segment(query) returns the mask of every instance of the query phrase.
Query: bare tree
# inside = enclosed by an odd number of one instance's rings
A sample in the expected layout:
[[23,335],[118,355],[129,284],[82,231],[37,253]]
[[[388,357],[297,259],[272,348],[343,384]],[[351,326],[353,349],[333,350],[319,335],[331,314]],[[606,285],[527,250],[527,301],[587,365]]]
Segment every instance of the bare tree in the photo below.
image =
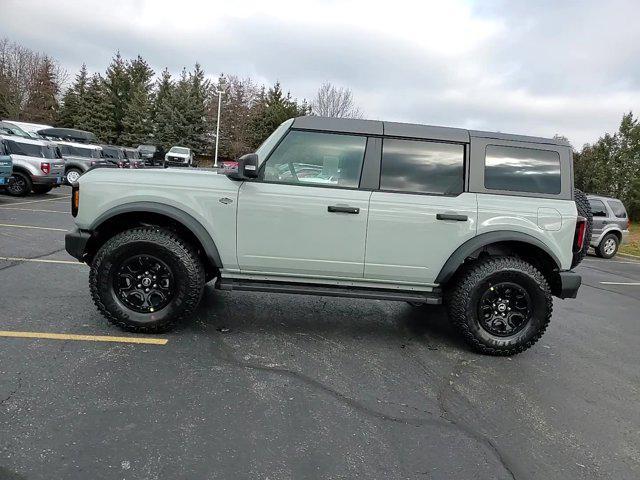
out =
[[362,118],[362,111],[356,106],[351,89],[345,88],[337,88],[329,82],[324,82],[319,89],[314,99],[311,103],[312,113],[319,116],[342,118]]

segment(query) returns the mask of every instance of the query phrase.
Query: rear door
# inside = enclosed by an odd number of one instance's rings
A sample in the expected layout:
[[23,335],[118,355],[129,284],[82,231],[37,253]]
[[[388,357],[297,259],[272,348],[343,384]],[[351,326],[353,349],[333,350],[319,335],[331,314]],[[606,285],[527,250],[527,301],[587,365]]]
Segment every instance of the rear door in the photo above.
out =
[[363,278],[364,253],[370,191],[358,189],[367,141],[366,136],[345,134],[291,130],[262,165],[258,181],[245,181],[240,188],[237,227],[237,242],[238,262],[242,272],[249,273],[277,274],[304,277],[322,277]]
[[598,240],[608,222],[608,212],[606,207],[602,201],[598,199],[589,199],[593,217],[592,239]]
[[433,284],[443,265],[458,246],[474,236],[476,231],[477,205],[476,195],[464,191],[465,144],[386,138],[383,139],[380,190],[373,192],[369,207],[369,219],[365,263],[365,279],[384,280],[395,283],[422,284]]

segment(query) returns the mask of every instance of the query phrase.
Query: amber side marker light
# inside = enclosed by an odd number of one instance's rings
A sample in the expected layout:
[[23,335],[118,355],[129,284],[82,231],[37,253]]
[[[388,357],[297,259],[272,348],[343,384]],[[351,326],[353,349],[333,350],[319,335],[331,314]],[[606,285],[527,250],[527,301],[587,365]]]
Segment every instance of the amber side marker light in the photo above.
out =
[[79,184],[75,183],[74,183],[72,187],[72,193],[71,200],[72,198],[71,212],[73,217],[76,217],[78,212],[80,199]]

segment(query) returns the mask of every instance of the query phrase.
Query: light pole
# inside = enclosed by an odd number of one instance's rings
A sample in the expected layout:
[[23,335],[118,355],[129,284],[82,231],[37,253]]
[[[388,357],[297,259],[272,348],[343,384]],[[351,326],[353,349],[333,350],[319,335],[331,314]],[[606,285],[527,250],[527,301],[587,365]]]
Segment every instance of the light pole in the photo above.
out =
[[218,109],[217,116],[216,137],[215,152],[214,163],[214,167],[218,168],[218,155],[219,135],[220,127],[221,105],[221,100],[223,92],[221,90],[217,90],[218,96]]

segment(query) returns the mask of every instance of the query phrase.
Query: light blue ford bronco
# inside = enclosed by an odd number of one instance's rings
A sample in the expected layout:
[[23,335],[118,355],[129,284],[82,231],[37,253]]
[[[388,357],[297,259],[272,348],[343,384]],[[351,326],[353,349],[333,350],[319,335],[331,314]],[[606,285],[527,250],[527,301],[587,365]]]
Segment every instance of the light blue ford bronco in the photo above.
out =
[[283,123],[255,152],[239,158],[237,171],[225,173],[206,169],[128,170],[91,170],[73,188],[72,207],[77,229],[65,237],[68,253],[90,265],[90,290],[98,309],[113,323],[136,332],[161,332],[191,314],[199,302],[206,282],[215,280],[215,287],[222,290],[288,293],[405,301],[414,305],[446,303],[451,321],[471,347],[485,354],[508,355],[526,350],[540,338],[550,321],[554,297],[574,298],[582,280],[572,269],[581,261],[589,244],[590,212],[585,195],[573,188],[572,147],[560,140],[390,122],[298,116]]
[[8,185],[12,177],[12,161],[11,157],[6,150],[4,143],[0,141],[0,189],[2,189]]

